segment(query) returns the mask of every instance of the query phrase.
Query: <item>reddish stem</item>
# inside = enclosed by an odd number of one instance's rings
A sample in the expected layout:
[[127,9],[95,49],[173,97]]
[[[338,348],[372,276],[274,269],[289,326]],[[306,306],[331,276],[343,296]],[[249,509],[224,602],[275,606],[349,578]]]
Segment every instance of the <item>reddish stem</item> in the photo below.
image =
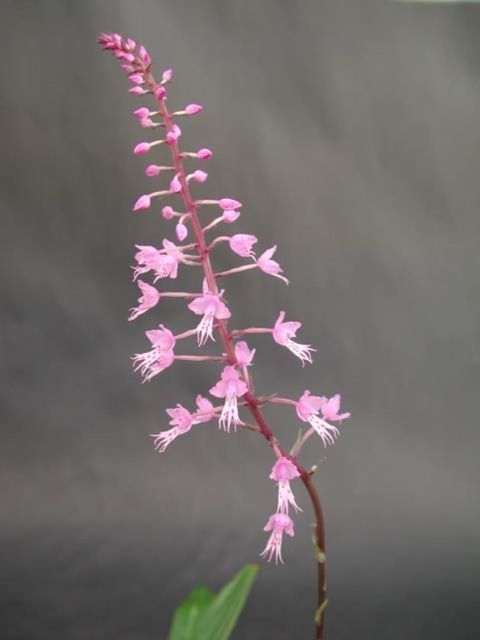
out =
[[[326,578],[324,557],[325,549],[325,530],[322,509],[318,493],[312,481],[311,475],[298,461],[296,457],[292,455],[280,445],[262,414],[259,407],[261,404],[252,392],[248,391],[244,396],[245,404],[249,409],[259,428],[261,433],[270,445],[282,455],[293,462],[300,474],[301,479],[309,495],[316,518],[315,531],[318,580],[318,590],[317,611],[315,627],[315,640],[323,640],[323,611],[326,604]],[[212,293],[219,293],[209,256],[209,249],[199,219],[195,203],[190,192],[181,154],[176,141],[169,145],[175,171],[182,187],[181,194],[186,210],[190,215],[190,219],[197,242],[197,248],[209,289]],[[227,320],[219,320],[216,326],[221,338],[226,354],[228,363],[232,365],[237,364],[231,335],[228,330]],[[166,132],[171,131],[173,124],[172,117],[167,108],[165,100],[157,98],[158,112],[163,120]],[[144,77],[147,85],[155,95],[158,85],[149,69],[145,69]]]

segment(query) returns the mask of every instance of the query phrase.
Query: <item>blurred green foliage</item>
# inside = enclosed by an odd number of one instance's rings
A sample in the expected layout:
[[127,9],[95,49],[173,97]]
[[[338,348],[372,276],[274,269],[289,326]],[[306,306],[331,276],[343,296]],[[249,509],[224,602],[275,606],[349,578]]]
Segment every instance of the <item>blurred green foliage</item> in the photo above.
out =
[[258,565],[248,565],[242,569],[216,594],[206,587],[197,587],[192,592],[179,606],[175,611],[169,635],[167,640],[228,640],[241,613],[259,570]]

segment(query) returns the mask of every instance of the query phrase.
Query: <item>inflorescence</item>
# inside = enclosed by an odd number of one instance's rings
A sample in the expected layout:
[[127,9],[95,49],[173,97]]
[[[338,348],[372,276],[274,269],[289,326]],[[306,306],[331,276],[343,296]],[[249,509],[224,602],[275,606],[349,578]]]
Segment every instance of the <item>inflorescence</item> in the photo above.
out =
[[[255,397],[250,369],[256,352],[243,338],[251,334],[270,334],[277,344],[287,349],[304,364],[312,362],[313,347],[294,341],[302,323],[295,321],[285,321],[285,312],[281,310],[271,327],[252,327],[230,331],[227,326],[231,315],[217,281],[254,268],[288,283],[281,267],[273,258],[277,245],[264,250],[257,258],[254,248],[258,241],[254,235],[240,233],[206,238],[221,225],[230,225],[240,218],[242,204],[233,198],[193,199],[190,183],[204,183],[209,175],[203,170],[186,171],[185,162],[194,159],[204,161],[213,157],[208,147],[193,151],[180,151],[182,131],[176,120],[201,113],[203,107],[194,103],[172,113],[167,106],[167,86],[173,79],[172,69],[164,70],[158,83],[152,74],[152,60],[145,47],[116,33],[100,34],[98,42],[118,59],[131,84],[129,92],[135,96],[155,98],[155,107],[139,107],[133,113],[143,129],[161,131],[157,140],[139,142],[132,151],[138,156],[165,149],[165,164],[149,164],[144,171],[149,178],[159,177],[167,186],[140,196],[134,204],[133,212],[148,211],[158,202],[174,197],[181,200],[180,210],[167,203],[162,208],[163,219],[175,223],[176,243],[164,238],[161,248],[137,245],[133,275],[141,294],[136,307],[131,310],[129,320],[133,320],[156,306],[163,297],[188,299],[188,309],[200,319],[196,327],[176,335],[162,324],[145,333],[151,349],[133,356],[134,369],[140,372],[143,381],[149,381],[178,360],[197,362],[214,361],[223,366],[218,379],[209,390],[210,395],[221,402],[216,405],[201,395],[196,396],[196,408],[191,411],[179,404],[166,410],[171,428],[152,435],[155,449],[162,453],[177,438],[189,432],[192,426],[216,420],[220,428],[228,432],[240,426],[260,432],[272,446],[276,460],[269,477],[278,485],[278,506],[263,529],[271,534],[262,555],[268,560],[282,561],[281,547],[283,534],[294,536],[294,524],[288,510],[300,511],[290,485],[291,481],[307,473],[296,460],[302,447],[312,434],[318,434],[325,446],[334,444],[340,430],[332,423],[340,423],[351,415],[340,411],[340,396],[314,396],[306,389],[297,400],[275,396]],[[290,452],[281,447],[260,412],[260,407],[269,403],[292,405],[301,421],[310,425],[298,439]],[[162,279],[177,279],[179,267],[201,267],[203,282],[199,292],[159,291],[155,284]],[[215,274],[210,258],[213,249],[226,242],[233,253],[246,261],[243,265]],[[223,348],[217,356],[177,353],[178,342],[195,337],[199,348],[217,335]],[[212,209],[217,213],[207,224],[200,222],[199,212]],[[252,426],[240,417],[240,409],[249,410],[256,424]],[[141,278],[148,274],[153,277],[152,285]]]

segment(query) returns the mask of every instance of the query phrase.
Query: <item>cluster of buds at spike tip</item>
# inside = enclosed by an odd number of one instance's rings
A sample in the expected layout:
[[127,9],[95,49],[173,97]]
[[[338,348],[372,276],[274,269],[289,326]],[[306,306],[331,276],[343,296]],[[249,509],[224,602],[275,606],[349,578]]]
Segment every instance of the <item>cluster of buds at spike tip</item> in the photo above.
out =
[[[294,525],[288,510],[299,511],[290,482],[307,474],[297,459],[301,449],[311,435],[316,434],[325,446],[334,444],[340,430],[332,422],[340,423],[350,415],[340,412],[340,397],[312,396],[308,390],[297,400],[279,397],[274,394],[256,397],[250,371],[256,351],[245,340],[245,335],[254,338],[260,334],[271,334],[275,343],[291,352],[304,365],[312,362],[313,347],[294,340],[302,324],[297,321],[286,321],[282,310],[270,327],[252,327],[230,330],[228,326],[231,316],[225,296],[224,280],[232,275],[255,269],[289,283],[281,267],[273,258],[277,245],[257,251],[258,237],[245,232],[207,237],[220,225],[231,225],[239,219],[242,203],[232,197],[195,198],[190,187],[205,183],[208,173],[198,168],[186,170],[185,164],[193,160],[209,160],[214,154],[205,146],[196,151],[179,149],[182,132],[175,118],[199,114],[204,108],[193,102],[182,109],[170,111],[167,105],[167,86],[173,79],[172,69],[166,69],[158,82],[152,72],[152,60],[145,47],[116,33],[100,34],[99,43],[119,59],[131,85],[129,90],[133,95],[150,97],[154,102],[151,106],[141,106],[132,112],[143,129],[159,129],[164,135],[157,140],[138,142],[133,151],[136,156],[151,154],[145,172],[149,179],[157,178],[163,183],[160,189],[138,196],[133,211],[153,210],[157,199],[174,198],[175,202],[165,204],[161,210],[164,221],[174,221],[177,244],[167,238],[163,239],[161,247],[137,245],[133,275],[141,293],[137,306],[131,309],[129,320],[133,320],[157,307],[162,298],[182,298],[188,310],[199,317],[191,328],[178,334],[161,324],[145,333],[151,349],[133,356],[134,369],[140,372],[143,381],[149,381],[177,361],[209,362],[221,367],[202,391],[219,400],[218,406],[199,394],[196,399],[196,409],[191,411],[179,404],[166,410],[171,428],[153,435],[155,449],[162,453],[178,437],[186,434],[195,426],[216,420],[220,429],[229,432],[244,427],[260,432],[272,446],[276,459],[270,477],[278,486],[277,508],[264,527],[270,536],[262,555],[269,560],[282,561],[282,534],[294,536]],[[300,421],[309,425],[289,453],[278,444],[261,412],[261,407],[270,403],[294,405]],[[199,269],[199,292],[159,291],[155,284],[160,280],[176,280],[180,265]],[[247,261],[225,271],[215,273],[212,264],[212,252],[226,242],[233,255]],[[197,353],[210,340],[219,346],[217,356]],[[192,339],[196,341],[187,353],[181,353],[181,346]],[[242,415],[249,412],[258,426],[251,426]],[[160,154],[159,162],[151,157],[154,151]],[[182,244],[188,236],[194,238],[190,244]],[[214,207],[214,217],[206,217]],[[151,283],[144,281],[145,275],[152,279]]]

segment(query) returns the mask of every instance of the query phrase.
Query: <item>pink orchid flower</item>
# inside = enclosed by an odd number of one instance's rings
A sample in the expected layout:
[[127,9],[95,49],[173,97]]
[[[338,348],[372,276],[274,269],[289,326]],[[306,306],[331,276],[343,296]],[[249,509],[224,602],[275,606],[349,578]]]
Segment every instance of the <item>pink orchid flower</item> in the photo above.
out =
[[284,322],[285,312],[281,311],[277,319],[274,327],[272,331],[273,338],[277,344],[284,346],[300,359],[303,365],[307,362],[312,363],[312,359],[311,352],[316,351],[309,345],[300,344],[295,342],[290,338],[296,337],[296,333],[301,327],[303,323],[290,321],[288,322]]
[[219,398],[225,398],[225,402],[219,420],[219,426],[229,433],[232,423],[236,431],[237,425],[242,424],[238,412],[238,403],[237,399],[245,394],[248,390],[247,386],[233,366],[226,366],[222,371],[220,380],[210,390],[210,394]]

